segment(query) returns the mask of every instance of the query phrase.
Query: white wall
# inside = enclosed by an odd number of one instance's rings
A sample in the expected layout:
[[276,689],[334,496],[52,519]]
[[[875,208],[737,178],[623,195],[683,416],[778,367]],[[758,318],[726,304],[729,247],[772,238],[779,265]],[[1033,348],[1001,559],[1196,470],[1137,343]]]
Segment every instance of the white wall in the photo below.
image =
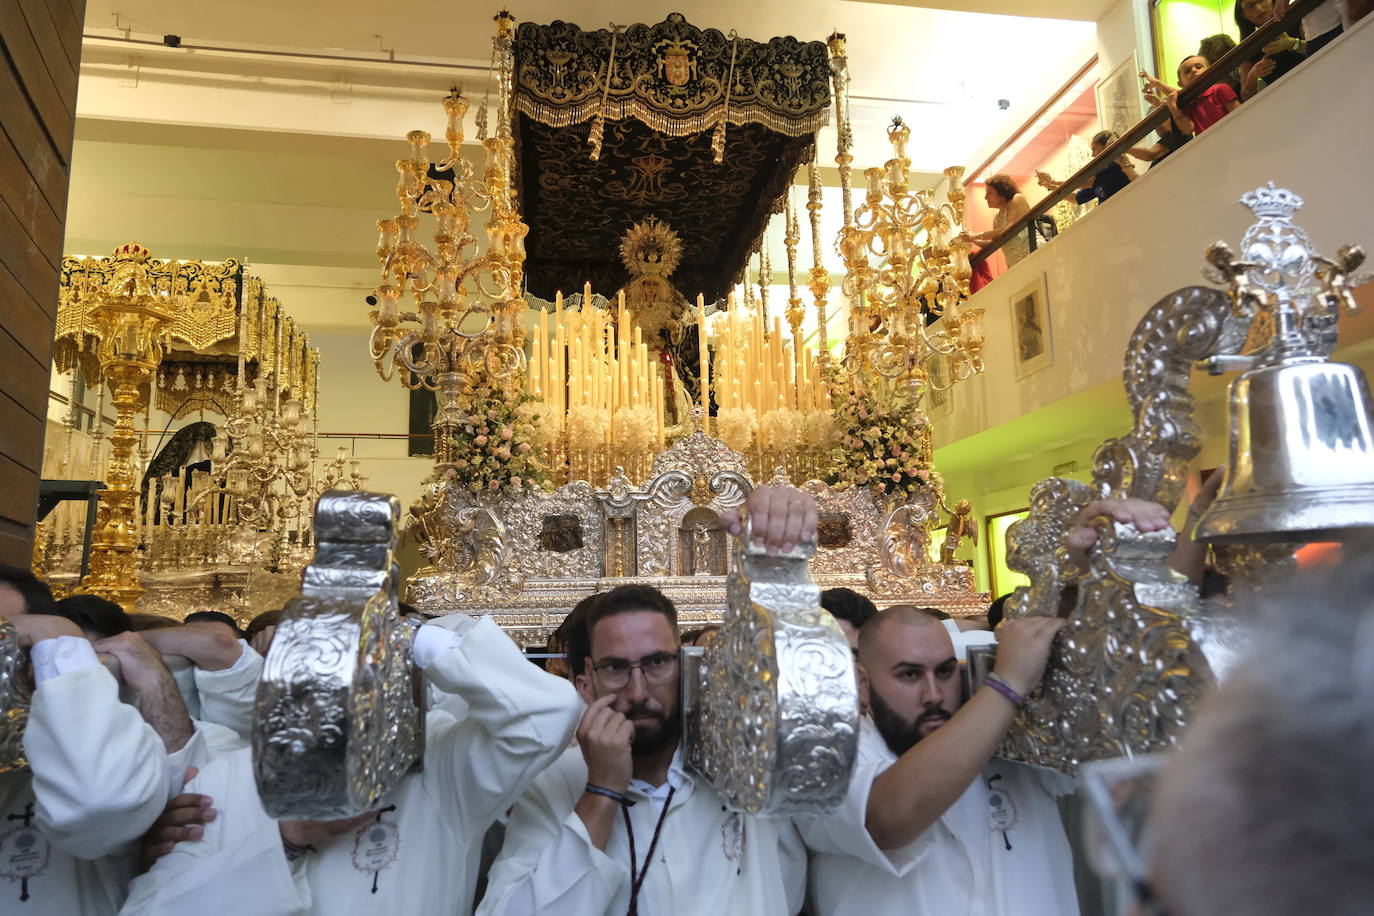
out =
[[[1254,217],[1237,202],[1242,194],[1272,180],[1297,192],[1307,203],[1297,216],[1319,252],[1331,253],[1347,242],[1374,249],[1374,188],[1366,179],[1374,121],[1345,105],[1312,103],[1341,98],[1350,85],[1367,85],[1374,77],[1374,21],[1373,17],[1164,162],[1045,247],[1020,262],[974,296],[969,305],[984,308],[986,373],[955,388],[951,415],[935,420],[937,466],[945,476],[950,499],[971,498],[980,517],[1025,506],[1029,486],[1069,459],[1089,473],[1093,451],[1104,438],[1126,432],[1133,423],[1123,399],[1120,375],[1125,347],[1139,319],[1150,306],[1175,289],[1204,282],[1200,273],[1205,248],[1221,238],[1236,245]],[[1043,274],[1047,282],[1054,364],[1022,380],[1016,380],[1012,354],[1010,299]],[[1224,462],[1227,445],[1224,379],[1194,375],[1205,447],[1195,466],[1212,467]],[[1356,320],[1344,320],[1337,357],[1374,370],[1374,321],[1368,310]],[[1361,300],[1374,307],[1374,284],[1361,289]]]
[[[1307,203],[1296,217],[1320,251],[1331,253],[1350,241],[1374,249],[1374,186],[1365,179],[1374,123],[1347,106],[1312,104],[1314,100],[1339,98],[1348,87],[1374,80],[1374,18],[1369,18],[1336,43],[1235,112],[1048,244],[1008,270],[972,298],[969,306],[985,308],[987,372],[958,388],[954,415],[937,425],[940,443],[950,443],[1002,424],[1119,376],[1125,346],[1139,319],[1150,306],[1176,288],[1199,283],[1204,250],[1219,238],[1237,244],[1254,217],[1237,202],[1241,195],[1271,180],[1298,193]],[[1054,364],[1018,382],[1013,371],[1010,299],[1043,274],[1047,279]]]

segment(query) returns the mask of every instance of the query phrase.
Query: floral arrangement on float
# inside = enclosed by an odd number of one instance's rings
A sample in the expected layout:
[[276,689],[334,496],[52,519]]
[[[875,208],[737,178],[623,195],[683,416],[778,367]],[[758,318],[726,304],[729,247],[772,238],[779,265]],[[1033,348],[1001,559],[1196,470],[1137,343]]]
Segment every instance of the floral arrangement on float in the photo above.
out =
[[485,493],[521,493],[530,489],[546,489],[548,484],[547,470],[543,462],[544,449],[539,446],[548,438],[541,422],[545,418],[530,409],[533,398],[525,393],[514,397],[504,392],[494,393],[490,386],[476,389],[467,421],[451,437],[453,458],[450,476],[474,495]]
[[922,488],[940,480],[931,466],[928,441],[927,418],[915,403],[882,389],[873,390],[855,382],[832,410],[835,444],[830,453],[832,470],[826,479],[832,486],[873,488],[890,497],[908,498]]

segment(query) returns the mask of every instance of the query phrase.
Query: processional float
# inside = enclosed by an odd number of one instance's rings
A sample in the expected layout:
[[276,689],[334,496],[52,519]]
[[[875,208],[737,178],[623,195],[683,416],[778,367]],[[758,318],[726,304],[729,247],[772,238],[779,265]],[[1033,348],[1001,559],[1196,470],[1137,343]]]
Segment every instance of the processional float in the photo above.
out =
[[[322,489],[313,434],[319,353],[263,284],[235,259],[218,262],[162,260],[132,242],[116,249],[110,257],[63,257],[53,365],[72,376],[70,406],[59,447],[63,457],[49,471],[62,481],[83,476],[105,483],[90,535],[89,571],[84,570],[84,514],[59,511],[45,521],[35,541],[35,570],[59,595],[77,589],[114,600],[127,610],[178,615],[189,605],[245,619],[279,604],[298,589],[299,572],[310,556],[308,511]],[[74,454],[84,387],[102,385],[89,458]],[[107,388],[117,415],[108,460],[104,457],[101,414]],[[174,421],[197,415],[163,443],[154,427],[154,407]]]
[[[892,127],[893,159],[866,172],[867,192],[856,208],[852,196],[843,35],[824,43],[777,37],[765,43],[693,27],[675,13],[661,23],[587,32],[567,23],[519,25],[503,12],[494,44],[495,105],[482,104],[476,119],[487,158],[481,176],[461,155],[466,99],[456,90],[447,98],[444,158],[431,162],[426,131],[411,131],[409,156],[397,161],[399,215],[378,221],[381,271],[369,353],[382,377],[434,396],[435,466],[407,523],[428,563],[405,584],[406,600],[425,613],[489,613],[521,643],[541,642],[579,599],[623,581],[653,584],[677,602],[684,627],[719,620],[732,553],[715,515],[742,504],[755,483],[794,481],[818,498],[822,525],[812,570],[823,585],[857,587],[888,603],[915,602],[969,615],[987,606],[966,562],[930,559],[930,534],[940,522],[944,496],[920,399],[982,371],[979,314],[964,308],[970,274],[959,169],[951,169],[948,201],[909,187],[908,128]],[[852,320],[843,364],[830,353],[815,134],[836,105],[845,228],[839,241]],[[780,313],[769,315],[764,229],[772,212],[785,212],[789,301]],[[810,177],[806,206],[812,231],[811,310],[798,291],[797,249],[802,227],[789,188],[803,163]],[[746,301],[737,303],[728,292],[742,275]],[[485,247],[473,215],[488,210]],[[677,286],[699,291],[695,309]],[[803,343],[814,320],[818,344]]]
[[[1208,251],[1206,276],[1227,288],[1191,287],[1172,293],[1147,311],[1129,345],[1124,378],[1137,425],[1099,448],[1092,485],[1050,478],[1032,489],[1032,514],[1009,532],[1012,565],[1033,579],[1008,602],[1008,616],[1067,616],[1068,620],[1041,685],[1017,717],[1000,755],[1069,772],[1090,761],[1164,749],[1177,740],[1213,678],[1206,654],[1218,637],[1217,607],[1201,603],[1196,589],[1165,564],[1178,536],[1172,530],[1144,533],[1104,517],[1091,520],[1100,535],[1084,569],[1067,565],[1066,535],[1080,512],[1092,499],[1129,496],[1173,505],[1182,494],[1187,463],[1200,448],[1188,382],[1195,363],[1216,371],[1242,367],[1231,388],[1231,465],[1224,487],[1199,526],[1198,537],[1211,538],[1234,583],[1259,583],[1303,541],[1339,538],[1374,528],[1374,406],[1361,370],[1329,361],[1340,310],[1353,311],[1363,252],[1348,245],[1331,260],[1317,255],[1292,219],[1299,198],[1271,185],[1244,196],[1259,221],[1245,234],[1239,258],[1221,242]],[[739,810],[769,813],[822,811],[842,798],[856,749],[857,700],[849,654],[835,623],[821,611],[806,565],[814,544],[772,557],[753,547],[746,533],[736,544],[721,637],[684,666],[685,755],[691,766]],[[419,722],[408,657],[408,623],[395,616],[393,587],[381,570],[390,558],[389,548],[366,554],[366,572],[351,595],[305,599],[288,613],[302,622],[274,644],[260,698],[257,746],[274,748],[275,757],[260,756],[259,784],[280,817],[327,810],[335,816],[364,810],[419,757]],[[355,633],[373,630],[362,642],[332,643],[338,627],[316,627],[330,601]],[[331,682],[300,678],[299,659],[318,658],[327,641]],[[394,502],[366,495],[374,504],[378,532],[395,521]],[[321,530],[339,530],[330,505],[321,503]],[[352,703],[368,712],[353,721],[345,713]],[[371,766],[340,765],[357,757]],[[387,651],[405,664],[388,664]]]

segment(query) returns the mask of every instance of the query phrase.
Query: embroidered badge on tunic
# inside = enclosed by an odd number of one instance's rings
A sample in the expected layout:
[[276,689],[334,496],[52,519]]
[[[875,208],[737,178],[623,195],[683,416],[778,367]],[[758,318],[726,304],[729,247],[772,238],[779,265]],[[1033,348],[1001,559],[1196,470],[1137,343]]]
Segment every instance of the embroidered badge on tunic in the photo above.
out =
[[727,860],[738,864],[743,856],[746,840],[746,824],[741,814],[737,812],[730,812],[722,823],[721,832],[722,850]]
[[39,830],[30,823],[32,816],[32,802],[22,815],[9,815],[6,820],[18,820],[22,822],[0,836],[0,877],[11,883],[20,883],[20,901],[27,901],[30,897],[28,883],[30,878],[42,875],[49,863],[51,848],[50,843]]
[[1019,820],[1018,811],[1015,801],[1004,788],[990,788],[988,799],[990,818],[990,831],[1005,833],[1015,828]]
[[378,813],[376,821],[366,824],[357,832],[351,861],[356,870],[373,875],[371,893],[377,893],[380,873],[392,865],[397,859],[400,843],[399,827],[395,822],[382,819],[385,812],[396,810],[394,805]]

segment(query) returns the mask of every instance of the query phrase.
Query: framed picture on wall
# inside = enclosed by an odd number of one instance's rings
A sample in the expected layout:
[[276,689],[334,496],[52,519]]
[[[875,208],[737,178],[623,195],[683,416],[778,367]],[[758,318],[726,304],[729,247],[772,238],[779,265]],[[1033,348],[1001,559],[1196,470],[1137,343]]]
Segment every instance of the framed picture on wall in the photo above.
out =
[[1143,92],[1138,75],[1140,69],[1136,53],[1132,51],[1132,55],[1121,63],[1096,85],[1095,92],[1100,125],[1102,130],[1110,130],[1120,136],[1136,124],[1147,111]]
[[1010,300],[1013,359],[1016,377],[1020,379],[1048,367],[1053,361],[1050,314],[1047,297],[1045,276],[1043,272],[1032,282],[1015,293]]
[[952,397],[954,389],[950,380],[948,365],[944,358],[934,354],[928,361],[926,367],[930,385],[926,397],[926,413],[929,421],[949,416],[952,412]]
[[1029,507],[986,515],[985,542],[988,560],[988,570],[990,591],[994,599],[1013,590],[1020,585],[1030,585],[1030,580],[1025,575],[1011,570],[1006,564],[1007,554],[1006,534],[1011,525],[1029,516]]

